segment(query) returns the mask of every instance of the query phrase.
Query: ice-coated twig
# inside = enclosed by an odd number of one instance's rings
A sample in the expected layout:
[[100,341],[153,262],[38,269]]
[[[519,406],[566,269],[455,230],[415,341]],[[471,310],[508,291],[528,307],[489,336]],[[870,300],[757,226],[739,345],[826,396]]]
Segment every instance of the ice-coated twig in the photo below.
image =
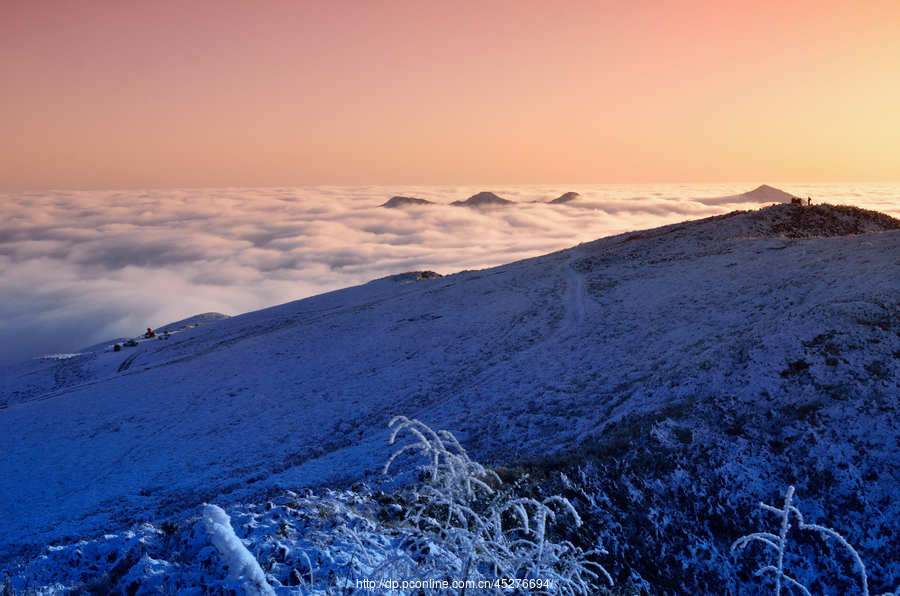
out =
[[[785,496],[784,505],[779,509],[764,503],[759,504],[760,508],[780,516],[781,520],[780,528],[778,536],[767,532],[753,533],[742,537],[733,543],[731,550],[742,550],[755,540],[777,552],[777,561],[775,565],[766,565],[755,572],[753,576],[773,575],[775,580],[775,596],[781,595],[782,580],[786,586],[794,587],[802,592],[804,596],[812,596],[808,588],[785,573],[784,562],[788,544],[788,534],[791,527],[791,517],[795,518],[798,530],[818,532],[825,539],[833,538],[845,549],[854,563],[853,567],[858,574],[862,596],[870,596],[866,568],[858,552],[840,533],[823,525],[806,523],[801,512],[793,503],[795,487],[790,485]],[[886,593],[879,596],[900,596],[900,586],[893,592]]]
[[494,491],[485,480],[500,484],[499,477],[476,462],[472,461],[453,434],[448,431],[435,432],[425,424],[415,419],[411,420],[403,416],[395,416],[388,425],[393,428],[389,444],[394,445],[399,434],[404,431],[411,433],[417,440],[400,448],[390,456],[383,469],[386,474],[394,460],[402,454],[409,451],[416,451],[430,462],[423,468],[429,475],[432,484],[447,487],[464,486],[467,498],[473,498],[478,490],[490,494]]

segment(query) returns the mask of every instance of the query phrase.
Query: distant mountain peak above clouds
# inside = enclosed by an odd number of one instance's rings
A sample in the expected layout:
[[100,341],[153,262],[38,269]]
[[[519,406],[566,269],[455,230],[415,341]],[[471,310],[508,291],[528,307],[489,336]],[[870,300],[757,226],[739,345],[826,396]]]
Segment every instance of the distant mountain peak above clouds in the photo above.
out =
[[693,201],[710,206],[728,205],[752,202],[764,204],[790,203],[795,196],[780,189],[764,184],[754,189],[737,195],[735,195],[707,198],[698,198]]
[[[506,199],[490,191],[482,191],[464,200],[453,201],[450,205],[474,207],[519,204],[523,203]],[[379,206],[387,208],[401,208],[413,206],[442,204],[423,199],[401,196],[396,196]],[[525,201],[524,203],[535,203],[558,205],[568,203],[582,197],[578,192],[568,191],[556,198],[548,201],[537,200]]]
[[741,194],[740,196],[754,199],[762,203],[771,202],[785,202],[789,203],[794,196],[780,189],[764,184],[755,189]]
[[547,202],[550,204],[562,204],[570,202],[581,197],[579,193],[571,191],[565,193],[559,197]]
[[500,205],[510,204],[514,202],[500,197],[494,193],[489,191],[482,191],[464,201],[455,201],[451,203],[452,205],[469,206]]
[[409,206],[426,205],[434,204],[434,202],[423,199],[400,196],[395,196],[380,206],[387,208],[397,208]]

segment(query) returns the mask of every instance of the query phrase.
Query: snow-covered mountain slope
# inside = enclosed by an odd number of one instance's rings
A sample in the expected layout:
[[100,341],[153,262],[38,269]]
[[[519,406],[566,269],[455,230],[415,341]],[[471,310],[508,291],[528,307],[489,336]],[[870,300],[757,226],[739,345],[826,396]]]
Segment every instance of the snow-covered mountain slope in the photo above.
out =
[[451,428],[478,460],[505,463],[620,457],[616,441],[672,443],[688,458],[720,448],[715,465],[754,495],[778,491],[793,472],[766,457],[808,458],[794,468],[827,467],[832,488],[868,491],[860,516],[883,506],[900,479],[900,434],[897,417],[900,371],[900,235],[897,220],[852,208],[781,205],[598,240],[556,253],[491,269],[438,276],[431,274],[400,275],[252,313],[209,322],[116,351],[110,345],[65,358],[35,359],[0,369],[0,554],[10,558],[28,547],[171,515],[211,499],[244,499],[307,485],[336,484],[377,477],[388,453],[386,424],[395,413],[418,418],[436,428]]

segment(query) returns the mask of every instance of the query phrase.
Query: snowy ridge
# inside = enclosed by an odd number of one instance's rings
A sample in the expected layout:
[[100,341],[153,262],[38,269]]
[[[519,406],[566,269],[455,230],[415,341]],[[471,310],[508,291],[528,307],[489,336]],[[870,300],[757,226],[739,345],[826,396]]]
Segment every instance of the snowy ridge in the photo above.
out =
[[[849,534],[865,536],[865,544],[885,545],[878,553],[864,552],[873,574],[889,584],[900,572],[889,537],[900,532],[900,506],[892,488],[900,481],[900,423],[897,419],[900,371],[900,236],[896,219],[850,208],[782,205],[602,239],[545,256],[491,269],[447,275],[401,275],[184,330],[166,339],[139,339],[136,348],[98,350],[65,360],[28,361],[0,369],[0,510],[0,555],[8,560],[68,537],[91,536],[129,524],[181,516],[205,501],[230,502],[262,498],[301,486],[338,486],[376,477],[386,457],[387,422],[395,413],[417,418],[437,428],[451,428],[478,461],[551,470],[582,469],[578,490],[587,491],[587,520],[616,516],[605,541],[619,572],[652,578],[651,566],[674,556],[668,536],[695,525],[708,535],[704,544],[711,567],[732,564],[716,558],[736,537],[732,512],[749,513],[757,501],[773,502],[789,482]],[[628,544],[651,516],[659,534],[638,553]],[[117,372],[128,357],[135,358],[128,370]]]
[[213,321],[230,318],[229,316],[220,313],[210,312],[197,315],[158,327],[157,329],[161,332],[168,330],[169,331],[180,330],[188,327],[195,326]]

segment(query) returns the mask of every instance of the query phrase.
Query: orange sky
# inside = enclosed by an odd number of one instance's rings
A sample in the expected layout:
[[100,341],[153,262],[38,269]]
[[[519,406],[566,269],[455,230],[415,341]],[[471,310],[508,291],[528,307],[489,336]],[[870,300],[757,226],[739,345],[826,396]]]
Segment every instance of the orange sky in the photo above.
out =
[[257,2],[214,0],[172,2],[1,0],[0,5],[0,190],[393,184],[514,184],[715,181],[898,181],[900,171],[900,1],[851,1],[593,0],[562,2],[523,0],[305,0]]

